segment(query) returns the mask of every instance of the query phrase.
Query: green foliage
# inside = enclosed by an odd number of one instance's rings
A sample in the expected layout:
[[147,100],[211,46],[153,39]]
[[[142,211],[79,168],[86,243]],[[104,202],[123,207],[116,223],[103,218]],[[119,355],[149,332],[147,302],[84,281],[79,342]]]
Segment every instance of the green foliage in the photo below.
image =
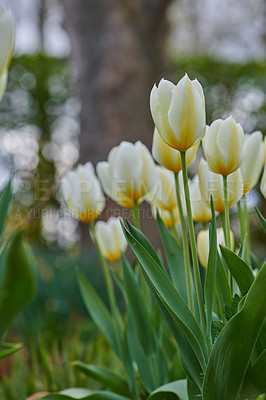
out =
[[253,283],[248,293],[243,307],[228,323],[224,328],[215,343],[213,348],[204,378],[203,387],[203,400],[225,400],[237,400],[240,394],[243,383],[245,386],[245,376],[247,372],[253,350],[259,335],[262,326],[266,317],[266,297],[265,293],[266,277],[266,263],[262,268],[258,276]]

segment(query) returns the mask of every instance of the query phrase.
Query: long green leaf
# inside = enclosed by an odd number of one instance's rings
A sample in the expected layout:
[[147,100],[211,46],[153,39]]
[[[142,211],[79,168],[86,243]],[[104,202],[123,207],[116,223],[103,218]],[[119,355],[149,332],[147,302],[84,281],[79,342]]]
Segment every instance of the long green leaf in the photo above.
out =
[[256,212],[260,220],[262,226],[265,232],[266,232],[266,220],[263,216],[259,211],[256,206],[255,208]]
[[20,344],[16,344],[0,343],[0,360],[1,360],[6,357],[21,349],[22,347],[22,345]]
[[24,243],[22,231],[18,230],[12,234],[1,255],[1,269],[0,298],[0,338],[2,337],[5,331],[14,318],[33,297],[35,291],[34,264],[31,252],[28,246]]
[[139,288],[139,285],[133,272],[130,266],[124,256],[122,256],[122,263],[123,273],[127,299],[127,303],[129,307],[134,320],[134,321],[139,339],[142,344],[144,351],[148,356],[152,356],[155,352],[155,342],[152,327],[151,321],[147,310],[146,305]]
[[151,256],[163,270],[165,270],[160,258],[150,242],[145,235],[127,220],[128,229],[129,231],[147,251]]
[[115,394],[111,392],[105,391],[95,391],[95,392],[87,389],[81,388],[70,388],[54,394],[50,394],[42,398],[44,400],[74,400],[72,399],[89,400],[128,400],[129,398]]
[[265,290],[266,280],[266,263],[260,271],[257,277],[253,283],[247,295],[243,306],[240,312],[233,316],[221,332],[214,345],[204,378],[203,387],[203,400],[235,400],[238,398],[253,350],[266,316],[266,294]]
[[206,336],[209,337],[211,333],[212,317],[213,306],[215,286],[216,275],[217,263],[217,239],[216,220],[215,211],[212,198],[211,199],[212,223],[210,229],[210,246],[207,268],[205,283],[204,292],[205,296],[206,310],[207,323]]
[[232,298],[230,288],[229,286],[227,277],[219,254],[217,249],[217,260],[216,281],[216,289],[218,300],[219,301],[220,313],[223,318],[223,319],[225,323],[225,308],[230,306],[232,302]]
[[240,400],[244,400],[248,399],[250,400],[254,400],[261,394],[266,393],[266,348],[264,351],[256,361],[247,375],[245,379],[243,387],[241,391]]
[[164,223],[158,212],[157,213],[157,223],[159,228],[160,236],[164,246],[167,263],[174,286],[187,303],[186,277],[185,274],[185,269],[184,258],[182,250],[178,244],[176,240]]
[[235,253],[231,250],[227,248],[220,245],[221,251],[225,261],[227,265],[238,285],[240,290],[243,294],[249,289],[252,284],[254,280],[254,276],[250,268],[246,262]]
[[12,192],[11,185],[11,181],[8,182],[8,183],[2,191],[0,195],[0,242],[1,240],[3,235],[5,224],[7,217],[9,208],[12,198]]
[[110,313],[94,289],[87,280],[83,273],[78,269],[77,272],[78,283],[84,303],[91,317],[97,326],[101,329],[108,339],[111,345],[119,357],[121,356],[116,338],[114,327],[114,322]]
[[184,380],[180,380],[169,383],[162,386],[157,389],[152,393],[149,396],[147,400],[188,400],[187,391],[187,383],[185,379]]
[[119,394],[126,395],[126,396],[130,395],[128,387],[127,382],[119,376],[109,370],[92,365],[90,365],[80,361],[75,361],[70,364],[78,370],[82,372],[86,375],[102,383],[106,387]]
[[125,227],[124,229],[125,235],[130,246],[139,261],[139,263],[149,279],[155,290],[161,298],[163,302],[176,321],[176,322],[183,331],[194,350],[203,368],[205,368],[205,364],[207,356],[206,342],[202,332],[197,322],[188,307],[167,276],[157,263],[130,232]]

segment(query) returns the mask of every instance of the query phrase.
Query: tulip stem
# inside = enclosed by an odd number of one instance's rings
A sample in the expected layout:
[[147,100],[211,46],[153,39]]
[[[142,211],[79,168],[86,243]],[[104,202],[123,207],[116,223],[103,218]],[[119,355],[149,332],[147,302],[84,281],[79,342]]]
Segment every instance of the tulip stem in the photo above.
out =
[[141,227],[140,226],[139,210],[139,206],[137,202],[135,202],[135,204],[133,208],[132,209],[132,216],[135,227],[140,230]]
[[238,214],[240,226],[241,236],[241,241],[243,244],[245,237],[246,234],[245,229],[245,222],[244,213],[241,204],[241,200],[239,200],[237,204],[238,210]]
[[103,268],[104,276],[106,283],[110,307],[112,312],[114,316],[118,321],[120,323],[122,322],[121,317],[116,301],[114,289],[112,280],[109,268],[107,263],[101,252],[97,238],[95,232],[95,226],[94,221],[93,221],[89,223],[89,225],[90,229],[94,244],[95,244],[101,263]]
[[170,214],[172,225],[170,229],[170,230],[175,238],[179,246],[181,247],[181,244],[179,236],[175,227],[175,221],[174,214],[171,210]]
[[186,224],[183,211],[181,199],[180,194],[180,189],[179,185],[178,172],[174,173],[175,179],[175,184],[177,201],[180,220],[182,233],[182,234],[184,257],[185,266],[186,282],[188,297],[188,301],[189,307],[193,312],[194,306],[193,307],[192,277],[190,265],[189,250],[187,234],[186,229]]
[[247,258],[247,259],[250,263],[250,251],[251,247],[250,238],[250,230],[249,217],[246,200],[246,197],[244,197],[244,213],[245,227],[245,231],[247,235],[246,251],[245,254]]
[[[224,233],[226,246],[230,249],[231,249],[230,230],[230,220],[229,215],[228,196],[227,179],[227,175],[225,175],[223,176],[224,196],[225,216],[225,229]],[[233,294],[233,278],[230,270],[228,268],[228,275],[229,283],[231,291],[231,294]]]
[[182,167],[184,188],[187,213],[188,220],[189,234],[191,245],[192,258],[193,262],[195,280],[197,296],[199,304],[200,318],[202,327],[205,332],[206,330],[206,317],[205,313],[203,295],[201,282],[199,265],[197,253],[196,241],[193,220],[192,216],[192,212],[190,200],[190,196],[188,182],[188,177],[186,163],[186,152],[180,152],[181,156],[181,161]]

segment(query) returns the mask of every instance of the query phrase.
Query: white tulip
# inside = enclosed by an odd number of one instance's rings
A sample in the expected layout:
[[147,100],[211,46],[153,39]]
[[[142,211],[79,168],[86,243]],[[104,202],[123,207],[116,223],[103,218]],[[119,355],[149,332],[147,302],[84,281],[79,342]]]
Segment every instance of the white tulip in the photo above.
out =
[[136,203],[140,203],[145,195],[152,190],[156,183],[157,179],[157,173],[155,164],[147,147],[139,141],[134,144],[127,142],[123,142],[118,146],[113,148],[109,153],[107,162],[99,162],[96,169],[106,194],[115,201],[121,205],[128,208],[133,208]]
[[95,227],[95,232],[96,238],[100,248],[100,250],[103,256],[110,261],[115,261],[121,258],[121,253],[124,253],[127,247],[127,242],[124,236],[120,222],[120,219],[112,217],[106,222],[100,221],[96,222]]
[[11,58],[13,50],[14,44],[14,23],[12,14],[9,8],[7,11],[1,4],[0,7],[0,101],[2,98],[6,88],[7,78],[7,69],[9,65]]
[[260,185],[260,188],[261,192],[266,199],[266,167],[265,165]]
[[206,133],[203,142],[203,147],[206,159],[211,170],[217,174],[226,175],[230,174],[239,168],[243,158],[244,152],[243,153],[244,137],[243,129],[240,124],[235,122],[231,116],[224,120],[219,119],[213,122],[210,126],[206,128]]
[[244,144],[244,157],[240,168],[242,176],[244,189],[243,196],[253,189],[257,182],[260,176],[263,166],[263,139],[261,131],[257,131],[250,134],[246,134],[244,138],[245,139]]
[[[182,170],[181,159],[181,155],[179,151],[174,149],[165,142],[161,137],[156,128],[155,128],[153,137],[152,152],[153,158],[161,165],[171,171],[175,172],[179,172]],[[186,155],[186,165],[188,166],[193,163],[199,146],[199,141],[197,144],[187,150]]]
[[4,71],[0,77],[0,101],[1,101],[5,92],[7,83],[8,74],[7,70],[4,70]]
[[198,175],[196,175],[191,182],[189,186],[190,193],[190,197],[192,212],[192,216],[195,222],[207,222],[211,221],[212,217],[211,210],[210,208],[204,200],[202,195],[201,192],[200,188]]
[[[202,230],[204,231],[200,231],[197,237],[197,247],[199,259],[201,263],[204,268],[207,268],[209,253],[209,230]],[[219,253],[220,251],[219,245],[221,245],[225,246],[225,242],[224,233],[222,228],[218,228],[217,231],[217,246]],[[234,235],[232,231],[230,231],[230,242],[233,249],[234,247]]]
[[75,170],[68,172],[62,180],[61,185],[61,191],[63,198],[74,217],[84,222],[90,222],[95,220],[101,213],[105,205],[105,199],[99,181],[96,176],[92,165],[90,162],[83,165],[79,164]]
[[158,87],[154,86],[151,92],[150,101],[150,106],[153,119],[156,127],[163,140],[169,145],[175,149],[184,152],[197,143],[202,139],[205,133],[206,120],[205,111],[205,103],[203,91],[200,83],[196,80],[191,81],[186,74],[175,87],[173,83],[163,79],[159,83]]
[[[212,194],[214,205],[215,210],[220,213],[225,213],[224,199],[223,180],[221,175],[212,172],[208,167],[207,162],[201,158],[198,171],[200,188],[202,196],[206,204],[210,204],[210,197]],[[240,169],[227,176],[227,183],[228,207],[231,207],[241,199],[243,192],[242,178]]]
[[170,212],[167,210],[156,207],[152,205],[151,208],[155,219],[157,216],[157,210],[158,212],[166,226],[170,228],[174,226],[175,225],[180,223],[180,219],[179,214],[178,207],[177,207]]

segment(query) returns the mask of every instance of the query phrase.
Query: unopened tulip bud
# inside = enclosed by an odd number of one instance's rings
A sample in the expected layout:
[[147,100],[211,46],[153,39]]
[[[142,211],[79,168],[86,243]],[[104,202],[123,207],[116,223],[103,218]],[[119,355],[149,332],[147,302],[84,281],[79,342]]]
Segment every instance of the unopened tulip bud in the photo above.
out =
[[95,227],[95,232],[96,238],[100,248],[100,250],[103,256],[110,261],[115,261],[121,258],[121,253],[124,253],[127,247],[127,242],[124,236],[121,226],[119,218],[112,217],[106,222],[100,221],[96,222]]
[[63,198],[74,217],[83,222],[90,222],[95,220],[101,213],[105,205],[105,199],[100,186],[100,183],[95,174],[94,169],[91,163],[83,165],[80,164],[75,170],[68,172],[61,182],[61,191]]
[[210,208],[204,200],[200,190],[199,179],[197,175],[196,175],[189,185],[190,195],[191,204],[192,210],[192,216],[194,220],[194,221],[199,222],[205,223],[211,221],[212,217],[211,209]]
[[154,85],[150,98],[150,106],[152,115],[156,128],[164,141],[173,148],[182,152],[186,151],[200,141],[204,137],[206,123],[204,94],[200,83],[196,80],[191,81],[186,74],[176,85],[166,80],[162,79],[158,86]]
[[[174,149],[165,142],[161,137],[156,128],[155,128],[154,132],[152,150],[152,154],[154,159],[161,165],[167,169],[173,172],[180,172],[182,169],[181,160],[181,156],[179,151]],[[199,146],[199,141],[197,144],[187,150],[186,155],[186,165],[188,166],[193,163]]]
[[257,182],[260,176],[263,166],[263,143],[262,139],[263,139],[261,131],[257,131],[250,134],[245,135],[244,140],[245,138],[244,145],[244,157],[240,168],[243,181],[244,190],[243,192],[243,196],[253,189]]
[[[209,230],[202,230],[204,231],[200,231],[197,237],[197,248],[199,259],[201,263],[204,268],[207,268],[209,253]],[[220,248],[219,247],[220,244],[224,246],[225,246],[225,242],[223,229],[218,227],[217,232],[217,247],[219,252],[220,252]],[[234,235],[232,231],[230,231],[230,240],[232,248],[234,247]]]
[[147,147],[139,141],[134,144],[127,142],[123,142],[118,146],[113,148],[109,153],[107,162],[99,162],[96,168],[105,192],[108,196],[121,205],[128,208],[133,208],[136,203],[140,203],[145,195],[150,192],[155,185],[157,180],[156,166]]
[[[219,213],[225,213],[224,195],[223,184],[223,179],[221,175],[212,172],[209,168],[207,162],[203,159],[201,159],[199,165],[198,173],[199,177],[199,181],[201,193],[206,204],[210,204],[210,196],[212,196],[215,210]],[[231,207],[240,200],[243,194],[243,189],[242,178],[240,169],[227,176],[227,181],[228,207]]]
[[240,124],[235,122],[231,116],[225,120],[219,119],[213,122],[210,126],[206,128],[206,133],[203,142],[203,147],[206,159],[211,170],[216,173],[227,176],[239,168],[243,158],[244,153],[243,149],[244,141],[244,133]]

